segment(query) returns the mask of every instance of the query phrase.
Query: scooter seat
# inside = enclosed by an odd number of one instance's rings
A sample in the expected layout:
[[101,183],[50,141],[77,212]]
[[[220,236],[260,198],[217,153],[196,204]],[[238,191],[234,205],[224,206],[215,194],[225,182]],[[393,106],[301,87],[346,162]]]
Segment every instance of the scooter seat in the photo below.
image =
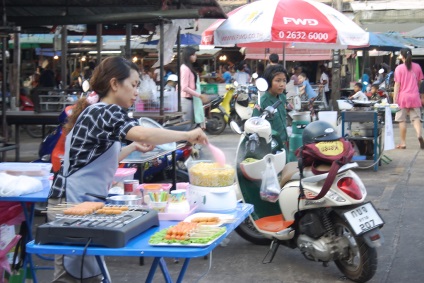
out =
[[271,232],[276,232],[281,231],[287,228],[291,225],[292,225],[294,221],[285,221],[282,214],[278,214],[278,215],[269,216],[261,218],[255,221],[256,226],[261,230]]
[[298,162],[288,162],[284,167],[282,171],[280,182],[280,186],[281,188],[289,181],[293,179],[293,175],[294,175],[299,172],[298,167]]

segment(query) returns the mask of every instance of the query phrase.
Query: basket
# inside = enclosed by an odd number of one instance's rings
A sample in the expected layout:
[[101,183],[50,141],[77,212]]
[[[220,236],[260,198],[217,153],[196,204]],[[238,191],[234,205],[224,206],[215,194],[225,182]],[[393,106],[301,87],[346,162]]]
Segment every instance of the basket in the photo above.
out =
[[261,159],[254,162],[244,163],[246,162],[240,162],[240,168],[243,175],[246,179],[251,180],[261,180],[263,171],[266,167],[266,163],[269,158],[273,162],[274,168],[277,174],[282,171],[285,165],[286,159],[286,151],[281,152],[274,155],[272,154],[268,154]]

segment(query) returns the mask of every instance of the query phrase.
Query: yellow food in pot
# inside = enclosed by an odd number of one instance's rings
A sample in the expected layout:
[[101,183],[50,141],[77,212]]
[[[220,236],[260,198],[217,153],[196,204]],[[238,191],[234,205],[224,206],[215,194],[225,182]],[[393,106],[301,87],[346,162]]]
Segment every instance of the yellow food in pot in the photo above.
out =
[[235,177],[235,170],[230,166],[226,164],[223,168],[217,163],[213,163],[201,162],[192,166],[189,170],[189,176],[191,185],[206,187],[221,187],[230,186],[234,183]]

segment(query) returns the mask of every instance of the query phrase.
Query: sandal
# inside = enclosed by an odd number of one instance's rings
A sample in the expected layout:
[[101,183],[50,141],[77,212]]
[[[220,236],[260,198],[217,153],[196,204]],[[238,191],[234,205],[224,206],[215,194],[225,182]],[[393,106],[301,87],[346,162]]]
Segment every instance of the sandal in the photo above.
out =
[[[406,149],[406,145],[398,145],[397,144],[396,149]],[[423,140],[423,142],[424,142],[424,141]]]
[[420,144],[420,148],[423,149],[424,149],[424,142],[423,137],[419,137],[418,139]]

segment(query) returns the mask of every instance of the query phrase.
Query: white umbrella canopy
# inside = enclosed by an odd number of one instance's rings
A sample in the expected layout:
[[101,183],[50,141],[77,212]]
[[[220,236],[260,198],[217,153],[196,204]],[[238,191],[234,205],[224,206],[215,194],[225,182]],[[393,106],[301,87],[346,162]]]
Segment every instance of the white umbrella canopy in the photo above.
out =
[[313,0],[261,0],[244,5],[228,13],[228,19],[218,20],[203,32],[201,44],[217,46],[235,44],[246,47],[264,47],[268,48],[277,47],[281,48],[287,45],[300,48],[329,49],[343,49],[349,46],[368,46],[369,34],[343,14],[327,5]]

